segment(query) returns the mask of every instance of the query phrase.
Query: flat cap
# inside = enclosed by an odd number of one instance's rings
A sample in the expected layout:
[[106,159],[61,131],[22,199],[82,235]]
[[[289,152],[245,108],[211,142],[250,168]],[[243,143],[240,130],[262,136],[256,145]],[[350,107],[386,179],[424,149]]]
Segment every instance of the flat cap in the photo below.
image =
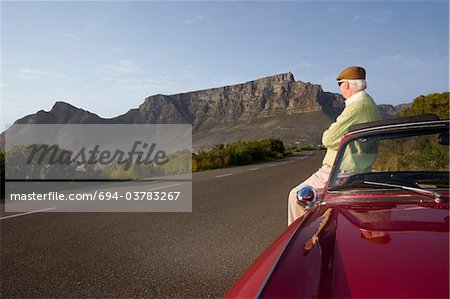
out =
[[366,79],[366,72],[364,68],[363,67],[355,66],[350,66],[344,70],[337,76],[337,80],[347,80]]

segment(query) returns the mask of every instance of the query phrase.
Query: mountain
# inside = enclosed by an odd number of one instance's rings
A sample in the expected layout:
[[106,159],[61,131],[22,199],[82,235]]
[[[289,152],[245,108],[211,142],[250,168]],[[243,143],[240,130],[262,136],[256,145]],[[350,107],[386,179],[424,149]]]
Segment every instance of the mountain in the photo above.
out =
[[[193,124],[193,148],[208,146],[220,143],[226,143],[238,140],[247,140],[270,137],[280,138],[287,144],[320,144],[321,134],[344,108],[344,100],[341,95],[323,91],[320,85],[307,82],[295,81],[293,74],[289,72],[259,79],[241,84],[171,95],[164,95],[160,94],[147,97],[139,107],[119,116],[107,119],[63,102],[56,102],[50,111],[41,111],[17,120],[16,124],[57,124],[61,123],[86,124],[162,124],[166,123]],[[391,115],[394,108],[388,107],[384,109]]]
[[400,104],[395,106],[388,104],[382,104],[378,105],[379,108],[383,118],[386,119],[388,119],[397,118],[402,110],[407,107],[409,107],[413,104]]
[[107,120],[99,117],[99,116],[90,112],[73,106],[69,104],[64,102],[58,101],[54,105],[50,111],[48,112],[41,110],[34,114],[26,116],[16,121],[15,124],[94,124],[107,123]]

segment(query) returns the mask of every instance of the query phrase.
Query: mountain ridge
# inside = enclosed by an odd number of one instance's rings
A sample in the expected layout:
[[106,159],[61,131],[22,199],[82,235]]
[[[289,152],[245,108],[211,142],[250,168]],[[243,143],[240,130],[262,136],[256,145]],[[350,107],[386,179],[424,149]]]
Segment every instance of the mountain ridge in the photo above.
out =
[[[103,118],[94,113],[78,108],[66,102],[57,101],[49,112],[41,110],[34,114],[28,115],[16,121],[17,124],[154,124],[172,123],[177,124],[193,124],[193,140],[194,146],[206,146],[243,139],[245,140],[258,138],[271,137],[279,138],[288,144],[302,142],[313,144],[319,144],[321,134],[344,108],[344,98],[338,94],[324,91],[320,85],[301,81],[296,81],[292,73],[288,72],[261,78],[243,83],[169,95],[159,94],[148,96],[140,106],[132,109],[121,115],[110,118]],[[385,117],[391,118],[395,113],[395,107],[386,104],[382,110]],[[259,123],[255,128],[254,123]]]

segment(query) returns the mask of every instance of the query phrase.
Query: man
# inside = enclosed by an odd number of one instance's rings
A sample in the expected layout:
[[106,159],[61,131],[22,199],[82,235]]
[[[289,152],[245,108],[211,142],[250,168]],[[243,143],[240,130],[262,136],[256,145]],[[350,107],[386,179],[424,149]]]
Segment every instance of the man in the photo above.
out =
[[297,203],[296,199],[298,190],[305,185],[313,186],[319,194],[323,192],[330,175],[331,169],[336,156],[339,143],[342,137],[347,133],[350,126],[354,124],[380,120],[381,116],[377,106],[372,98],[365,92],[366,86],[366,72],[364,68],[357,66],[351,66],[342,71],[337,77],[337,81],[341,93],[345,100],[345,108],[335,121],[322,135],[322,142],[327,150],[320,169],[305,181],[291,190],[288,199],[288,226],[297,219],[305,214],[307,208]]

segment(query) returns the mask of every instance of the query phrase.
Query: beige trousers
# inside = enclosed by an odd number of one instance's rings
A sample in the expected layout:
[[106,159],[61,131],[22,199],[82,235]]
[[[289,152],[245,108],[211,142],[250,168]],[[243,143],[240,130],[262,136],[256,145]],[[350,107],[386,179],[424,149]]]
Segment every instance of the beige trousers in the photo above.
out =
[[311,186],[315,189],[319,196],[321,196],[328,181],[329,177],[331,173],[331,167],[324,164],[322,167],[306,180],[291,190],[288,197],[288,225],[290,225],[298,218],[302,216],[306,213],[307,208],[303,207],[296,202],[297,192],[302,186],[307,185]]

